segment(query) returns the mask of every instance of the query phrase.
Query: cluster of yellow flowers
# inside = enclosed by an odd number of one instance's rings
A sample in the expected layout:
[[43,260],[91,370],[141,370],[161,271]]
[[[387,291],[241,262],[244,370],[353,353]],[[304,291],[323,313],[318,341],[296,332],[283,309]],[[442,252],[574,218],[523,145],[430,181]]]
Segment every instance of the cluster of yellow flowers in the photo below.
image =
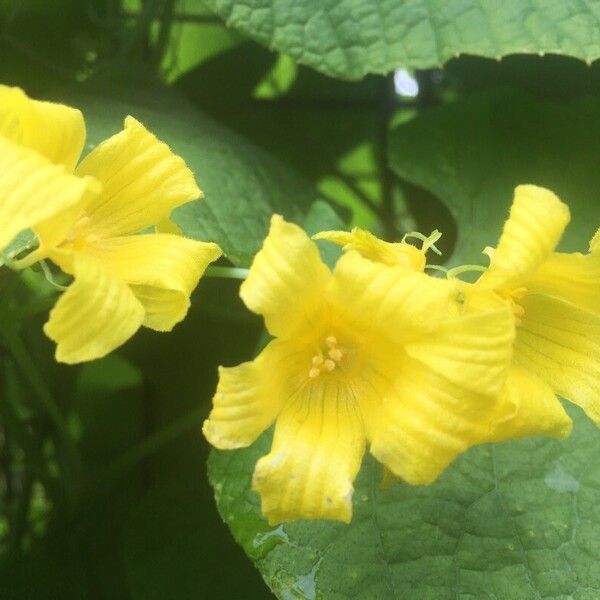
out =
[[189,297],[207,266],[222,254],[217,244],[194,241],[181,236],[168,218],[173,208],[202,196],[193,175],[183,161],[132,117],[126,117],[123,131],[102,142],[79,163],[86,136],[84,120],[79,110],[60,104],[32,100],[20,89],[0,85],[0,252],[21,230],[32,229],[40,246],[25,258],[12,264],[18,268],[24,268],[47,258],[75,279],[57,302],[43,330],[57,344],[56,357],[61,362],[74,363],[94,359],[105,355],[128,340],[142,325],[158,331],[167,331],[184,318],[189,306]]
[[[261,496],[263,513],[271,524],[301,518],[351,520],[353,483],[366,448],[396,476],[412,484],[432,483],[454,458],[472,445],[533,435],[567,436],[572,425],[556,394],[577,404],[600,425],[600,230],[592,240],[588,254],[554,252],[570,217],[568,208],[549,190],[526,184],[516,188],[511,211],[496,249],[484,249],[491,262],[475,283],[425,274],[426,254],[440,235],[425,237],[421,249],[407,242],[387,243],[364,231],[329,231],[313,236],[343,246],[344,253],[332,271],[322,261],[316,244],[297,226],[275,215],[262,249],[256,256],[239,293],[249,310],[262,315],[272,339],[255,360],[221,370],[213,408],[202,430],[211,444],[225,450],[250,446],[262,432],[276,422],[271,452],[257,461],[252,486]],[[15,264],[21,268],[48,258],[75,279],[52,311],[44,330],[57,344],[57,360],[75,362],[100,357],[127,340],[141,325],[165,332],[186,315],[190,294],[209,263],[220,256],[218,245],[185,239],[167,219],[173,208],[201,195],[186,164],[130,116],[123,131],[100,144],[76,167],[84,140],[84,124],[79,110],[29,99],[18,89],[0,87],[0,250],[23,229],[32,228],[40,246]]]

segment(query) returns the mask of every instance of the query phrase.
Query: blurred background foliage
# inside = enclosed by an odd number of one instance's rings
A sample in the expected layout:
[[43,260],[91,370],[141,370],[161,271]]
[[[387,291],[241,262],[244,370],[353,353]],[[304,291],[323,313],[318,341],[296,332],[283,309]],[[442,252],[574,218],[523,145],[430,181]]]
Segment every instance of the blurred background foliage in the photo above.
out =
[[[423,171],[433,150],[419,137],[424,129],[408,129],[408,138],[389,138],[389,127],[410,123],[432,107],[458,106],[467,133],[476,126],[477,115],[468,108],[479,93],[509,88],[541,102],[572,102],[590,96],[586,110],[600,114],[600,66],[561,56],[512,55],[500,60],[460,55],[441,68],[367,76],[358,81],[336,80],[263,46],[228,26],[198,0],[0,0],[0,83],[22,86],[31,96],[60,99],[81,107],[88,117],[91,144],[116,131],[126,111],[140,117],[187,158],[207,195],[206,204],[182,208],[175,216],[188,235],[221,242],[231,263],[247,267],[266,230],[268,215],[275,210],[302,223],[315,199],[325,200],[348,226],[357,224],[394,241],[407,231],[441,229],[445,234],[439,247],[449,256],[457,240],[456,212],[444,194],[455,181],[442,179],[432,186]],[[19,278],[0,268],[0,292],[13,299],[0,305],[0,598],[130,600],[207,598],[264,599],[273,597],[219,517],[206,476],[207,444],[200,434],[200,424],[208,412],[218,364],[234,365],[251,357],[261,336],[261,323],[241,306],[235,281],[203,280],[195,293],[188,319],[169,336],[143,331],[112,357],[76,368],[57,365],[41,329],[54,293],[40,272]],[[445,132],[458,144],[464,132],[460,120]],[[534,125],[529,133],[532,147],[543,148]],[[488,148],[486,139],[471,141],[477,154]],[[459,189],[482,189],[479,181],[468,181]],[[522,143],[518,161],[527,155],[528,141]],[[414,147],[417,167],[406,158]],[[445,126],[443,115],[429,129]],[[581,186],[594,185],[589,176]],[[592,170],[596,157],[587,157]]]

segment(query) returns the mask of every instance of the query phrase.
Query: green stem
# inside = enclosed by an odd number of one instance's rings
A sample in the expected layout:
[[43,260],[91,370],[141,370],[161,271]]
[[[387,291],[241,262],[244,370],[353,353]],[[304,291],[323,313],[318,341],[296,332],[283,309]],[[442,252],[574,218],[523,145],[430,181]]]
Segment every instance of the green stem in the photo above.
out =
[[34,361],[30,355],[23,341],[16,331],[9,325],[2,323],[2,332],[6,345],[18,367],[25,377],[32,389],[43,411],[48,415],[52,422],[61,445],[70,474],[78,477],[81,472],[81,463],[76,445],[69,432],[63,416],[56,403]]
[[23,478],[21,495],[14,514],[11,519],[9,537],[9,545],[12,552],[18,555],[21,551],[23,538],[27,530],[27,524],[30,508],[34,482],[33,475],[29,469],[26,469]]
[[221,278],[234,279],[238,279],[243,280],[247,278],[249,271],[248,269],[235,267],[209,266],[206,270],[204,276],[206,277]]
[[0,253],[0,267],[5,266],[13,271],[17,272],[19,270],[15,265],[13,262],[12,258],[1,252]]

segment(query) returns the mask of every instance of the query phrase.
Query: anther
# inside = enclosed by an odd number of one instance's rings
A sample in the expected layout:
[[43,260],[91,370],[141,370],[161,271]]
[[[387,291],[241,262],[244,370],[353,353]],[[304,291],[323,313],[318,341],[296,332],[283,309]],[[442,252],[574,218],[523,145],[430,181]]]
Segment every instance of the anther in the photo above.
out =
[[337,348],[333,348],[328,351],[328,356],[336,362],[338,362],[342,359],[343,355],[341,350]]
[[331,348],[337,345],[337,339],[333,336],[328,336],[325,340],[326,345]]
[[320,366],[323,362],[324,360],[322,356],[323,355],[318,354],[318,355],[313,356],[312,360],[312,364],[316,367]]
[[309,374],[309,378],[313,379],[317,378],[320,374],[320,369],[314,367],[310,369]]
[[332,371],[335,369],[335,365],[336,366],[334,361],[330,359],[326,359],[328,360],[325,360],[323,366],[326,370],[331,372]]

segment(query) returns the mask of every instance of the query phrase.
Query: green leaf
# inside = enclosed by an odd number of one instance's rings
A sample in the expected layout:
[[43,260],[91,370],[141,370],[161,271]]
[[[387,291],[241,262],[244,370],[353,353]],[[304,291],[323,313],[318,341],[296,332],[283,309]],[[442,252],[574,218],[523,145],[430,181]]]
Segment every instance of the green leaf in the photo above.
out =
[[316,196],[314,188],[278,160],[189,105],[181,96],[163,87],[138,83],[136,89],[124,84],[116,85],[113,81],[109,96],[95,87],[90,91],[71,92],[66,98],[69,102],[81,108],[85,114],[90,145],[96,144],[121,129],[123,118],[128,114],[135,116],[186,160],[205,194],[205,200],[190,203],[176,210],[173,217],[188,236],[197,239],[217,242],[234,265],[247,266],[261,244],[267,231],[269,218],[272,213],[280,213],[290,220],[300,222],[309,206]]
[[598,157],[600,153],[600,116],[596,100],[589,98],[560,103],[539,101],[514,91],[507,90],[479,95],[425,112],[410,122],[395,127],[391,133],[390,164],[399,176],[434,193],[449,207],[458,224],[458,239],[452,262],[474,262],[488,264],[481,252],[486,245],[495,246],[508,212],[515,186],[522,183],[531,183],[550,188],[570,206],[572,219],[563,239],[562,248],[568,251],[586,251],[589,240],[600,223],[600,208],[597,191],[600,180]]
[[211,452],[209,473],[221,515],[276,595],[281,599],[374,600],[399,598],[442,600],[459,598],[529,600],[536,598],[594,600],[600,596],[600,512],[597,505],[600,486],[600,463],[591,459],[600,451],[600,432],[577,408],[568,410],[576,423],[573,436],[565,442],[535,439],[478,447],[461,456],[432,486],[412,486],[396,481],[387,489],[381,489],[382,467],[368,456],[355,483],[353,520],[349,526],[331,522],[301,521],[270,528],[260,514],[258,497],[249,488],[255,461],[269,451],[270,433],[264,434],[250,449]]
[[395,0],[243,0],[205,0],[205,4],[210,7],[231,25],[269,47],[288,54],[296,60],[330,75],[342,78],[357,79],[368,73],[386,73],[396,68],[435,68],[458,54],[470,54],[496,58],[515,53],[551,53],[568,55],[591,62],[600,56],[600,33],[597,10],[590,4],[574,0],[505,0],[500,2],[485,0],[414,0],[405,3]]
[[[307,234],[312,236],[321,231],[332,230],[346,229],[345,223],[329,204],[321,200],[317,200],[311,207],[302,225]],[[332,269],[341,254],[341,248],[324,240],[319,240],[315,242],[319,248],[322,260]]]

